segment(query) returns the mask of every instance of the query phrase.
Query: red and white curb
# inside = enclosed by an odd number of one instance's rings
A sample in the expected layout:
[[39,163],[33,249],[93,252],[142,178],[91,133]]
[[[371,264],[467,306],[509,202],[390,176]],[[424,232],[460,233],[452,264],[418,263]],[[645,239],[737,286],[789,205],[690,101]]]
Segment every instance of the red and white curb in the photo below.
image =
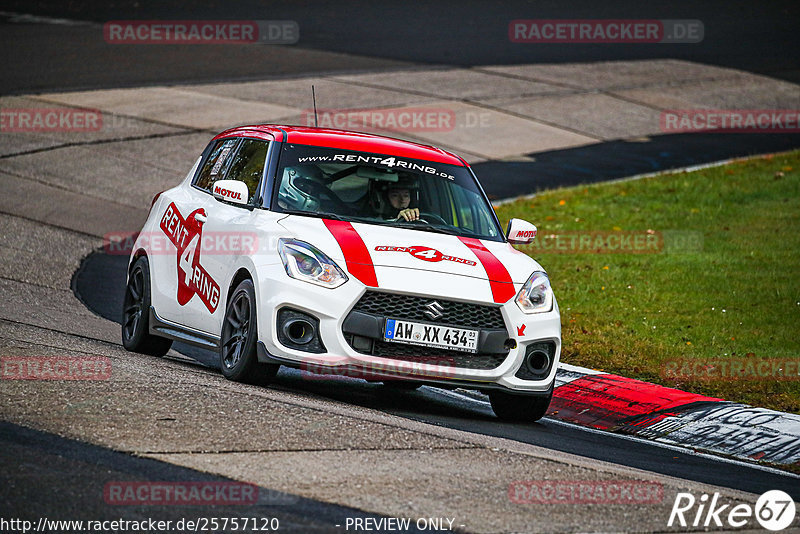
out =
[[591,428],[640,437],[667,444],[710,452],[747,460],[755,460],[779,464],[800,464],[800,415],[792,414],[730,402],[568,364],[561,364],[557,372],[553,398],[547,416]]

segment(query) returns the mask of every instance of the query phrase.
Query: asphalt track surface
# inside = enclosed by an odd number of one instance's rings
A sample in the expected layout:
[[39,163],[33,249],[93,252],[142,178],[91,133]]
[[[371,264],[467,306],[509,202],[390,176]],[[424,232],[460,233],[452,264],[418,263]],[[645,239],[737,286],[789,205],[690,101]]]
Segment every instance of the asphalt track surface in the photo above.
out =
[[[774,470],[764,470],[739,462],[729,462],[672,447],[661,447],[645,440],[596,431],[546,418],[534,425],[522,425],[498,422],[486,399],[479,396],[424,387],[416,392],[395,392],[363,380],[341,377],[308,381],[298,370],[282,368],[273,387],[284,391],[297,391],[341,402],[379,410],[414,420],[476,433],[507,438],[585,457],[619,464],[676,477],[760,494],[770,489],[781,489],[800,501],[800,478]],[[93,312],[107,319],[119,322],[126,275],[127,257],[97,251],[87,257],[73,277],[72,288],[77,297]],[[218,353],[175,342],[173,348],[204,366],[219,370]]]
[[[224,2],[196,1],[174,3],[125,0],[111,4],[94,0],[75,2],[6,0],[3,10],[94,22],[94,26],[51,25],[43,28],[24,24],[4,25],[0,34],[0,53],[5,71],[16,73],[0,79],[0,94],[38,91],[256,79],[319,72],[380,70],[426,64],[463,66],[672,58],[741,69],[791,81],[800,81],[800,67],[798,63],[800,8],[797,2],[781,0],[764,4],[745,0],[708,2],[683,0],[659,3],[626,1],[599,3],[591,0],[530,2],[521,0],[500,3],[471,0],[424,1],[328,2],[321,0],[298,2]],[[103,42],[102,24],[109,20],[294,20],[300,27],[300,40],[293,46],[200,46],[116,47]],[[705,28],[703,42],[692,44],[519,44],[508,41],[508,24],[514,19],[679,19],[700,20]],[[306,54],[297,54],[295,48],[305,49]]]
[[[309,1],[297,4],[283,2],[183,3],[179,8],[162,3],[116,2],[112,8],[101,2],[22,2],[4,1],[2,10],[94,22],[89,25],[24,23],[0,15],[0,53],[6,74],[0,80],[0,94],[279,78],[317,73],[383,71],[430,65],[476,66],[489,64],[552,63],[631,59],[677,58],[750,71],[794,82],[799,81],[800,9],[795,1],[773,2],[766,8],[754,2],[699,3],[693,0],[657,5],[631,1],[599,6],[596,2],[505,2],[501,8],[490,2],[378,2],[366,3]],[[421,422],[539,445],[550,449],[690,480],[756,493],[781,488],[800,501],[799,481],[795,476],[581,428],[546,419],[532,427],[499,423],[482,399],[425,387],[414,393],[395,393],[362,381],[307,381],[290,370],[282,370],[272,388],[374,409]],[[0,465],[17,467],[3,470],[0,500],[4,514],[98,519],[108,512],[96,495],[85,492],[109,479],[170,480],[228,480],[194,470],[118,452],[3,422],[0,426]],[[503,179],[520,168],[538,173],[540,188],[564,185],[563,170],[569,168],[580,182],[599,181],[747,155],[800,147],[799,135],[729,135],[654,136],[647,145],[621,140],[531,155],[533,161],[479,163],[474,167],[494,199],[519,194],[519,185]],[[253,46],[234,49],[224,46],[115,48],[102,41],[102,23],[113,19],[222,19],[297,20],[302,32],[297,46]],[[515,45],[507,40],[508,21],[519,18],[562,19],[692,19],[704,22],[705,36],[703,43],[671,45]],[[126,258],[97,252],[88,257],[73,278],[72,291],[96,314],[117,322]],[[291,496],[292,503],[279,506],[283,531],[342,531],[335,526],[344,517],[367,516],[358,510]],[[118,510],[121,517],[181,517],[192,511],[168,507]],[[205,367],[216,368],[215,354],[176,344],[176,349]],[[270,516],[270,506],[245,511],[244,515]]]
[[[230,517],[255,519],[257,526],[272,518],[279,518],[281,532],[340,532],[345,517],[378,519],[381,517],[354,509],[320,502],[264,488],[257,488],[258,502],[248,505],[222,505],[204,506],[200,514],[197,505],[118,506],[109,515],[109,507],[100,495],[107,482],[129,480],[158,482],[168,480],[191,481],[201,483],[231,483],[236,481],[150,459],[137,458],[133,456],[8,423],[0,422],[0,464],[17,468],[5,470],[1,476],[0,499],[3,517],[32,518],[67,518],[86,521],[122,519],[132,521],[153,518],[159,521],[171,521],[175,524],[182,519],[195,520],[199,517]],[[420,532],[416,528],[407,532]]]

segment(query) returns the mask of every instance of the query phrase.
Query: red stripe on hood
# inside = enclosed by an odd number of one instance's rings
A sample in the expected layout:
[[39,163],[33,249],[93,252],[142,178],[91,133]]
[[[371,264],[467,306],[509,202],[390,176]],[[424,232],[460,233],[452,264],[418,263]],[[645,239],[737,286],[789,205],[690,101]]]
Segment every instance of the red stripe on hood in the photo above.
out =
[[367,286],[378,287],[378,284],[374,267],[369,251],[360,235],[357,232],[350,222],[325,219],[322,219],[325,225],[334,237],[343,252],[348,272]]
[[483,266],[488,276],[490,285],[495,303],[504,303],[514,296],[515,292],[512,280],[506,268],[483,244],[479,239],[464,237],[458,237],[476,255]]

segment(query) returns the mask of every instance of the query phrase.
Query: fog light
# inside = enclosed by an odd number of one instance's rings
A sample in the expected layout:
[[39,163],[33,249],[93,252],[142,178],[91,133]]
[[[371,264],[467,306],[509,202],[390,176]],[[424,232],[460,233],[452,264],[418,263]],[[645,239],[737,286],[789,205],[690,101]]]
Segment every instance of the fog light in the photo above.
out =
[[523,361],[515,375],[518,378],[530,380],[540,380],[545,378],[550,374],[555,356],[555,344],[550,341],[545,342],[538,342],[530,344],[526,347],[525,355]]
[[313,338],[315,334],[315,329],[308,321],[301,319],[292,319],[285,322],[283,326],[283,333],[293,342],[300,345],[304,345],[310,342]]
[[280,343],[287,347],[307,352],[318,353],[326,352],[319,333],[319,320],[309,314],[288,308],[283,308],[278,311],[277,326],[277,336]]
[[534,350],[526,355],[525,362],[530,372],[534,374],[542,374],[549,370],[550,364],[550,358],[548,354],[541,350]]

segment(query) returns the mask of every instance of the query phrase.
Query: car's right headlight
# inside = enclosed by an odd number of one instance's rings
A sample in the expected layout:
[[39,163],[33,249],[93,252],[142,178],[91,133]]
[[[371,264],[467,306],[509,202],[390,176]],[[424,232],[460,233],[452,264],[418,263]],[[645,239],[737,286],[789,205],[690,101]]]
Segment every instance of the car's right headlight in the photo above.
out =
[[553,295],[548,276],[543,272],[539,271],[533,273],[523,286],[517,296],[515,300],[520,309],[527,314],[550,312],[553,308]]
[[278,250],[286,271],[290,277],[324,287],[331,288],[339,287],[347,281],[348,277],[329,257],[309,243],[293,239],[281,238],[278,244]]

